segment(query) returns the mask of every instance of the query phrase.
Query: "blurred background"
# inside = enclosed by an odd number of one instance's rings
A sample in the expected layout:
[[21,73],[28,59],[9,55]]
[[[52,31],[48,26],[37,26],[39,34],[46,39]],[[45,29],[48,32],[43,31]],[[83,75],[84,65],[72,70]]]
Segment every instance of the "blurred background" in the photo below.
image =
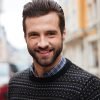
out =
[[[91,73],[99,77],[100,77],[100,0],[56,0],[63,8],[65,13],[66,25],[66,30],[67,32],[66,37],[64,43],[64,48],[62,54],[63,55],[72,61],[79,66]],[[30,0],[0,0],[0,100],[6,100],[7,95],[7,91],[9,79],[13,76],[14,73],[21,71],[29,67],[32,62],[32,59],[28,53],[25,42],[24,38],[24,34],[22,28],[22,13],[23,5]]]

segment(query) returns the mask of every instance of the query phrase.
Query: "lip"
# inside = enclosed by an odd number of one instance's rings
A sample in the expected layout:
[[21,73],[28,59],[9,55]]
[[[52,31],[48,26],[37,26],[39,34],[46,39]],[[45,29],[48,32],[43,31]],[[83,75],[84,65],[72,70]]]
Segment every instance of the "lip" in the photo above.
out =
[[41,51],[38,53],[45,54],[46,54],[50,52],[51,51]]
[[42,51],[38,52],[40,54],[38,55],[42,57],[46,57],[50,56],[50,55],[52,51]]

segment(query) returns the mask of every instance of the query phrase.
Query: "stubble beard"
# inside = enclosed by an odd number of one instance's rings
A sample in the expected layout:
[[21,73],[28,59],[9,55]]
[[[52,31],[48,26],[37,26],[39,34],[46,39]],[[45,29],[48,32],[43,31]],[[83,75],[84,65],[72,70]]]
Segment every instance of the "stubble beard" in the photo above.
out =
[[49,59],[39,59],[39,58],[36,54],[36,52],[28,47],[27,46],[29,54],[33,57],[33,58],[40,66],[45,67],[51,66],[56,60],[58,58],[62,51],[63,46],[62,43],[61,44],[57,50],[55,48],[52,50],[53,54],[53,56]]

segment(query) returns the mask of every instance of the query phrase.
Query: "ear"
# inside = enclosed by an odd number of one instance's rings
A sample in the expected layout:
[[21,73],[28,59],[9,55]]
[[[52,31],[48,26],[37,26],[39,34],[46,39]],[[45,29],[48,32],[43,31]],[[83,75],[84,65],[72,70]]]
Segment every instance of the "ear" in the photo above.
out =
[[63,34],[63,40],[65,40],[66,36],[66,29],[64,29]]

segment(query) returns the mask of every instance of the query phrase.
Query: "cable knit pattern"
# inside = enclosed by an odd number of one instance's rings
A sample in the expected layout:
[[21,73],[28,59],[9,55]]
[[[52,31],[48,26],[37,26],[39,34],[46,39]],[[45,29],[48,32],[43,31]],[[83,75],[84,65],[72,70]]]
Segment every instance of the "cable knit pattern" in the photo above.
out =
[[93,75],[87,72],[75,65],[71,62],[68,60],[63,69],[60,70],[57,74],[50,77],[44,78],[38,78],[34,76],[32,72],[31,72],[29,68],[24,71],[20,73],[18,73],[10,80],[9,85],[9,89],[8,100],[100,100],[100,79]]

